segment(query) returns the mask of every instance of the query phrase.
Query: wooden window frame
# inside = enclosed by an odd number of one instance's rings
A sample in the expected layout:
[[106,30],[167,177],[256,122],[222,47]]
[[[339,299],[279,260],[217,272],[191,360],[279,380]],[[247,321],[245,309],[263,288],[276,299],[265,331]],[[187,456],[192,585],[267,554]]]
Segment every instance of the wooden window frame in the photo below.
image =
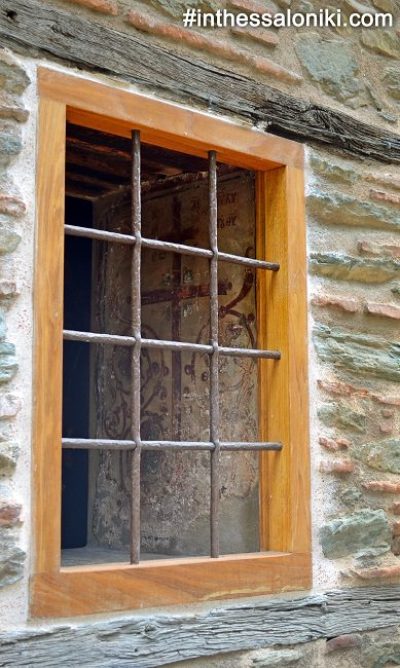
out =
[[[41,67],[38,71],[39,108],[37,197],[38,205],[35,293],[35,348],[33,478],[34,537],[30,608],[32,617],[58,617],[190,603],[305,589],[311,587],[311,557],[308,426],[306,260],[304,201],[304,152],[300,144],[197,111],[113,86]],[[267,452],[260,455],[260,540],[262,553],[226,555],[218,558],[200,557],[148,561],[137,564],[108,564],[68,567],[60,567],[61,499],[62,353],[65,167],[66,120],[91,128],[130,138],[132,127],[141,130],[142,141],[204,157],[210,149],[217,151],[219,160],[257,171],[257,257],[281,263],[279,272],[259,271],[257,279],[258,321],[262,347],[281,350],[283,358],[278,362],[262,361],[260,370],[261,439],[265,441],[283,441],[283,452]]]

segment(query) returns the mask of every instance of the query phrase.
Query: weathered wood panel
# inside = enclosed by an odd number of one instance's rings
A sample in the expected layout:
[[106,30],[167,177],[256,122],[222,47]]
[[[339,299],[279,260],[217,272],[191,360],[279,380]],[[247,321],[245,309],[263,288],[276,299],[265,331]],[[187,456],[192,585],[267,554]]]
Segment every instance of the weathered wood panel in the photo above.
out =
[[400,591],[399,585],[332,591],[328,593],[293,599],[282,599],[229,606],[191,614],[159,614],[96,622],[78,622],[49,629],[41,627],[0,634],[0,666],[52,668],[56,665],[89,667],[102,666],[124,668],[152,668],[183,660],[226,652],[260,648],[274,644],[296,644],[358,631],[365,631],[399,625]]
[[[372,157],[384,162],[400,163],[400,137],[356,120],[345,114],[282,93],[271,87],[223,68],[211,65],[194,57],[184,58],[174,52],[172,47],[161,47],[137,33],[126,34],[55,8],[49,7],[39,0],[0,0],[0,42],[22,53],[34,54],[62,61],[86,70],[101,72],[134,82],[160,94],[177,100],[195,103],[222,113],[234,114],[252,121],[267,124],[269,132],[311,143],[325,144],[364,157]],[[107,44],[107,57],[104,52],[104,44]]]

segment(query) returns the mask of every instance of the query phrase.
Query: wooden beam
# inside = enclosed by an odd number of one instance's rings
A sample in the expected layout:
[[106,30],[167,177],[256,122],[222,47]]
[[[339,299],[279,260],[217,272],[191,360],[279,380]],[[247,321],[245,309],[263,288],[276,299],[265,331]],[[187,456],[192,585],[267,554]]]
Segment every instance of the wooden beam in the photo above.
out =
[[[400,163],[400,136],[359,121],[344,113],[305,101],[281,92],[268,85],[236,73],[227,67],[212,65],[203,61],[193,53],[187,59],[180,56],[172,45],[161,46],[138,32],[122,33],[103,24],[74,15],[57,7],[48,6],[40,0],[2,0],[0,11],[0,41],[18,52],[48,58],[92,72],[99,72],[130,81],[166,98],[198,105],[210,110],[243,118],[253,123],[267,123],[268,132],[313,144],[320,144],[339,149],[358,156],[373,158],[386,163]],[[107,58],[103,53],[107,43]]]
[[116,665],[120,668],[151,668],[203,656],[210,656],[220,653],[249,650],[276,645],[288,645],[330,638],[345,634],[398,626],[398,611],[400,604],[400,585],[338,590],[297,598],[288,598],[265,601],[253,598],[251,602],[208,608],[191,608],[190,612],[170,612],[132,616],[119,619],[96,621],[92,619],[72,624],[64,622],[51,627],[33,626],[3,632],[0,636],[0,665],[10,668],[52,668],[56,665],[63,665],[66,656],[71,664],[85,668]]

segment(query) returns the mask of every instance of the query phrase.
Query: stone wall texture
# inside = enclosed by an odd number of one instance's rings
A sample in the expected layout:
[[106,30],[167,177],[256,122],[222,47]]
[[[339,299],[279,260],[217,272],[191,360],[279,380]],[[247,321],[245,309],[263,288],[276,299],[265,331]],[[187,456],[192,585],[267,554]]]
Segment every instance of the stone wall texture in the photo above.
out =
[[[397,167],[311,146],[307,148],[307,207],[309,263],[310,369],[314,590],[400,583],[400,171]],[[91,21],[146,38],[183,56],[214,63],[313,103],[318,103],[398,134],[400,103],[400,33],[398,24],[391,30],[294,30],[189,30],[182,28],[181,13],[187,5],[213,10],[223,7],[237,11],[277,11],[289,7],[306,12],[325,7],[325,3],[305,0],[228,0],[223,4],[210,0],[56,0],[46,3],[61,12],[80,15]],[[30,540],[30,428],[32,368],[32,322],[34,198],[26,201],[34,168],[35,146],[31,143],[36,121],[36,97],[28,92],[33,89],[36,61],[4,49],[0,50],[0,568],[0,627],[6,630],[17,622],[22,629],[27,618],[29,544]],[[261,668],[272,666],[380,667],[400,664],[400,638],[397,626],[372,633],[354,633],[306,643],[180,663],[176,666]],[[391,11],[399,21],[399,0],[342,0],[336,4],[345,11]],[[27,93],[33,109],[25,107]]]

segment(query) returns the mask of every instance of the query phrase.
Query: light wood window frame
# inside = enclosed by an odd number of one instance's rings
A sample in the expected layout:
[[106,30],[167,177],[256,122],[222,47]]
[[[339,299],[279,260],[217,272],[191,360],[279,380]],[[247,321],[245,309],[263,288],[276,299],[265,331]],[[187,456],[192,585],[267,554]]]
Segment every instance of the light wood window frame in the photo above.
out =
[[[33,479],[34,536],[30,610],[33,617],[58,617],[231,598],[305,589],[311,586],[307,349],[306,265],[303,148],[300,144],[197,111],[113,86],[45,68],[38,68],[39,108],[37,196],[37,238],[34,306],[35,310],[35,347]],[[132,128],[141,130],[141,141],[203,157],[215,149],[220,161],[257,171],[257,257],[281,263],[279,272],[257,271],[258,323],[262,347],[280,350],[283,356],[279,362],[267,360],[260,363],[261,440],[266,441],[283,441],[282,452],[265,452],[260,457],[260,553],[147,561],[137,565],[125,564],[61,567],[61,456],[64,223],[66,120],[87,127],[130,138]]]

